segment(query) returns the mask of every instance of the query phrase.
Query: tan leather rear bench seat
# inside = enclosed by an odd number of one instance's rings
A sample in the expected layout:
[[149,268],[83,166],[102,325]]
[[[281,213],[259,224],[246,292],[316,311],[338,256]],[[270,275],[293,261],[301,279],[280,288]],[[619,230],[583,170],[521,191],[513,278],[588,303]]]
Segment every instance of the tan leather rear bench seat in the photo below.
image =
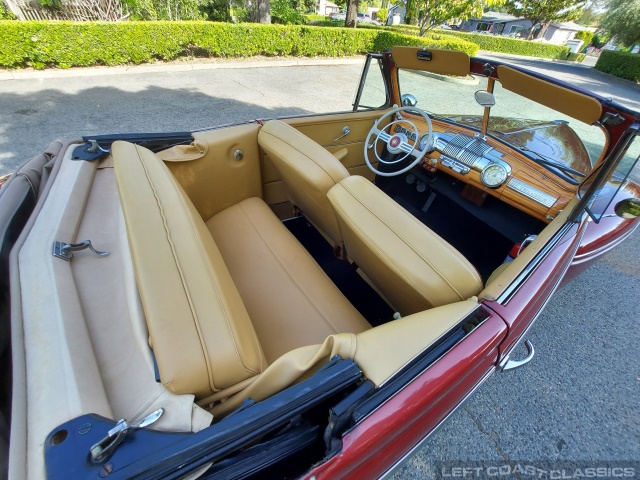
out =
[[156,357],[163,386],[175,393],[191,393],[200,399],[210,397],[222,399],[249,386],[277,357],[295,348],[321,343],[330,335],[337,333],[359,333],[371,327],[344,297],[305,250],[282,224],[261,199],[250,198],[216,215],[205,223],[164,163],[152,152],[142,147],[120,141],[113,144],[112,151],[118,184],[137,281],[149,332],[150,343]]

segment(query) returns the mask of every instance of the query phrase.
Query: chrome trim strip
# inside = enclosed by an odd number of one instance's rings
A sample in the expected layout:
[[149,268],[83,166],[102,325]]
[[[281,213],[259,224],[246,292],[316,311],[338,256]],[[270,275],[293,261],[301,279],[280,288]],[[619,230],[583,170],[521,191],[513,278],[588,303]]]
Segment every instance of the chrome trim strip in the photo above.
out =
[[[424,353],[428,348],[442,340],[447,335],[457,328],[458,328],[468,321],[469,317],[474,316],[480,309],[489,310],[478,302],[474,308],[462,318],[460,320],[456,325],[445,332],[406,362],[378,386],[378,388],[382,388],[390,381],[401,371]],[[454,348],[480,326],[485,323],[486,319],[485,319],[475,327],[472,331],[468,333],[451,347],[450,349],[437,359],[422,372],[423,374],[430,367],[444,356],[449,351]],[[397,394],[401,389],[392,396],[387,401]]]
[[515,348],[517,348],[522,341],[530,331],[544,309],[561,283],[568,269],[573,265],[570,261],[565,267],[564,270],[547,297],[534,316],[530,323],[520,336],[519,338],[507,352],[502,352],[502,358],[507,358]]
[[393,465],[386,470],[379,478],[381,480],[386,480],[390,478],[396,470],[404,465],[415,453],[427,441],[431,438],[431,436],[438,432],[442,425],[466,403],[466,402],[497,369],[493,366],[478,382],[467,394],[454,409],[449,412],[442,421]]
[[[513,296],[519,290],[522,285],[529,277],[571,227],[572,223],[567,222],[557,232],[516,278],[504,291],[497,299],[497,302],[505,306]],[[567,267],[570,265],[570,261]]]
[[528,198],[548,208],[554,205],[557,200],[557,198],[550,195],[520,180],[516,178],[512,178],[507,185],[507,187]]

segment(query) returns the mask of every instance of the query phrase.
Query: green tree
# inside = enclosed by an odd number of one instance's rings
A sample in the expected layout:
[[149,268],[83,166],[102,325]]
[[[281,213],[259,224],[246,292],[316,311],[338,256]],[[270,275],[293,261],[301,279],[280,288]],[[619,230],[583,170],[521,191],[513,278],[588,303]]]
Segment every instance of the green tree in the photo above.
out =
[[411,25],[415,25],[417,23],[418,15],[418,3],[420,3],[420,0],[405,0],[405,24]]
[[475,0],[416,0],[416,13],[421,37],[430,29],[438,26],[445,22],[452,21],[459,21],[474,16],[481,16],[484,8],[492,6],[498,6],[504,4],[504,0],[486,0],[482,2]]
[[204,0],[199,6],[200,12],[210,21],[227,22],[231,22],[231,7],[228,0]]
[[583,10],[581,15],[575,20],[578,24],[586,26],[598,26],[600,22],[602,16],[602,12],[599,8],[592,5],[587,5]]
[[300,2],[288,0],[273,0],[271,3],[271,16],[274,23],[287,24],[303,24],[303,14],[305,10],[304,2]]
[[420,0],[417,4],[418,25],[420,26],[420,36],[423,36],[430,29],[438,26],[447,21],[464,17],[479,16],[482,14],[482,4],[474,0]]
[[384,23],[386,20],[388,16],[388,9],[386,8],[381,8],[377,11],[376,16],[378,21],[382,23]]
[[629,47],[640,41],[640,0],[611,0],[607,11],[603,15],[600,23],[601,27],[619,42]]
[[[509,13],[518,17],[526,18],[532,21],[533,27],[529,34],[529,39],[533,38],[536,31],[536,37],[544,35],[550,23],[575,20],[582,14],[582,9],[587,2],[584,0],[508,0],[506,5]],[[541,25],[541,28],[536,29],[536,25]]]
[[589,31],[578,31],[575,35],[575,39],[584,41],[584,46],[586,46],[591,45],[594,37],[594,33]]

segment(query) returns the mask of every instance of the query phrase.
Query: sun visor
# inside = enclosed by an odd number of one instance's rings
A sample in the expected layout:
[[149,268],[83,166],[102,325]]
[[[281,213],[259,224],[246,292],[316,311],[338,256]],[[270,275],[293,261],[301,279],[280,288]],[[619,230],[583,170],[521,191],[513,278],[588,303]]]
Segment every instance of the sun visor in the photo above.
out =
[[433,49],[414,47],[393,47],[392,52],[393,60],[399,68],[426,71],[439,74],[465,76],[469,74],[470,68],[470,58],[466,53],[458,51]]
[[590,125],[598,121],[602,115],[602,106],[597,100],[588,96],[551,83],[506,66],[500,65],[497,69],[499,80],[503,87],[508,90]]

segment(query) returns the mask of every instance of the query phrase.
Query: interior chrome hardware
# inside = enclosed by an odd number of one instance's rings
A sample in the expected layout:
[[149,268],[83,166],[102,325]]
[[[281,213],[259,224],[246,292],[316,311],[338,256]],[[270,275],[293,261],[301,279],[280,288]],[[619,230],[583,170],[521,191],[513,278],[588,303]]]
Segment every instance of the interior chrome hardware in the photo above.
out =
[[518,360],[512,360],[509,353],[498,365],[498,371],[505,372],[513,370],[523,366],[529,363],[533,358],[535,354],[535,350],[532,344],[529,340],[524,341],[524,345],[527,350],[527,355],[524,359]]
[[343,138],[349,134],[350,132],[350,128],[347,126],[345,126],[342,130],[342,135],[338,137],[333,140],[334,142],[339,140]]
[[537,235],[529,235],[522,241],[518,250],[517,254],[520,255],[520,254],[524,249],[527,246],[537,238]]
[[138,424],[129,424],[125,419],[121,419],[117,422],[116,426],[109,430],[105,437],[90,448],[90,453],[91,461],[95,463],[100,463],[106,461],[114,453],[118,446],[122,443],[129,433],[138,429],[148,427],[157,421],[164,413],[164,409],[160,408],[146,417]]
[[91,145],[87,148],[87,152],[92,153],[101,152],[106,153],[110,153],[110,151],[101,147],[95,139],[91,139],[93,140],[89,140],[90,144]]
[[244,154],[242,150],[238,149],[236,149],[233,154],[234,158],[239,161],[240,161],[244,158]]
[[79,243],[74,244],[70,244],[58,241],[54,241],[53,246],[53,256],[60,258],[66,261],[70,261],[73,257],[73,252],[89,249],[94,253],[100,256],[105,256],[110,253],[107,251],[100,251],[95,249],[92,245],[91,240],[84,240]]
[[101,147],[95,138],[90,140],[87,140],[87,142],[73,149],[72,159],[75,160],[94,161],[103,158],[109,154],[110,154],[110,150]]

